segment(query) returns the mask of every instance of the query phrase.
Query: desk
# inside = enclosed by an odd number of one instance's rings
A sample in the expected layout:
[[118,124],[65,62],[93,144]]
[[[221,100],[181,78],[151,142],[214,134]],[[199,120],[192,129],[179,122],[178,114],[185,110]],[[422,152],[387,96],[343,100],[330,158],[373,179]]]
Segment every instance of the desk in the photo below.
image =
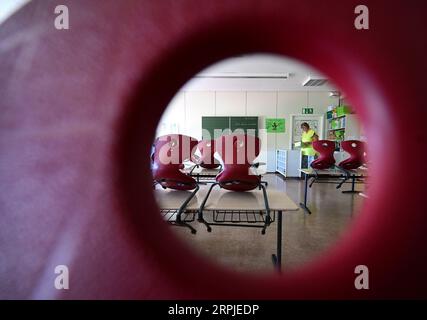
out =
[[[212,212],[213,222],[205,221],[201,212],[203,221],[199,221],[209,225],[221,226],[244,227],[253,227],[262,228],[265,222],[265,205],[263,195],[260,190],[256,190],[245,192],[234,192],[221,189],[212,192],[205,205],[204,212],[208,211]],[[154,190],[156,200],[159,205],[162,215],[167,222],[178,226],[183,226],[195,220],[195,216],[208,191],[206,186],[202,186],[199,191],[188,203],[185,210],[182,214],[183,216],[181,223],[176,223],[176,216],[178,209],[191,193],[190,191],[182,191],[158,189]],[[277,230],[276,253],[272,255],[273,263],[279,272],[281,271],[282,253],[282,213],[285,211],[296,211],[300,209],[285,193],[275,190],[267,190],[267,195],[269,200],[270,210],[274,216],[271,222],[275,222],[275,217],[277,212]],[[246,224],[242,224],[242,220],[246,220]]]
[[[190,167],[185,167],[184,172],[185,173],[192,177],[196,179],[197,182],[215,182],[215,179],[218,174],[222,171],[222,167],[220,167],[213,169],[208,169],[197,165],[194,165]],[[265,175],[266,173],[266,169],[258,167],[257,168],[253,167],[250,167],[249,170],[250,170],[250,174],[257,175]]]
[[[209,231],[211,226],[247,227],[262,228],[264,229],[266,224],[266,211],[263,193],[261,190],[255,190],[244,192],[236,192],[219,189],[211,192],[209,197],[204,206],[203,212],[199,212],[199,221],[207,225]],[[275,217],[277,212],[277,230],[276,253],[272,255],[273,263],[279,272],[281,271],[282,252],[282,213],[285,211],[297,211],[299,208],[287,195],[280,191],[267,189],[267,194],[270,210],[273,214],[271,220],[267,221],[267,225],[275,221]],[[212,213],[212,222],[205,220],[203,213],[207,211]],[[205,188],[202,193],[206,194],[207,190]]]
[[[203,195],[200,199],[200,192],[197,192],[192,198],[193,191],[184,191],[168,189],[155,189],[154,192],[155,197],[160,209],[161,214],[165,221],[172,225],[188,227],[194,235],[196,231],[189,223],[195,221],[195,216],[199,209],[199,205],[203,200]],[[177,218],[180,213],[181,217],[180,222]],[[188,199],[190,199],[183,209],[182,207],[185,204]]]
[[[356,179],[363,179],[367,178],[367,168],[361,168],[354,170],[349,170],[345,171],[341,169],[335,168],[324,170],[314,170],[312,167],[307,169],[300,169],[300,172],[304,174],[304,202],[299,204],[303,209],[311,215],[311,212],[307,205],[308,183],[310,179],[314,177],[316,180],[323,179],[328,179],[332,178],[336,179],[343,178],[344,180],[339,184],[338,189],[347,179],[351,179],[351,189],[349,190],[342,191],[342,193],[359,193],[355,188]],[[330,183],[330,181],[326,181],[325,183]],[[310,187],[314,182],[314,180],[310,185]],[[333,183],[337,183],[335,180]]]

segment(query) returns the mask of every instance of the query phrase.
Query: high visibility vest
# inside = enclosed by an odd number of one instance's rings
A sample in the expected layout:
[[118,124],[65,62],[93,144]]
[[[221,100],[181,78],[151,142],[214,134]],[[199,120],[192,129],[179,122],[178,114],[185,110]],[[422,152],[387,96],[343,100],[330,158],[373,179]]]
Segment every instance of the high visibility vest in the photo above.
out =
[[303,132],[302,135],[302,142],[305,143],[310,143],[310,146],[301,148],[302,154],[308,156],[314,156],[316,153],[312,146],[312,141],[313,137],[315,134],[314,130],[310,129],[306,132]]

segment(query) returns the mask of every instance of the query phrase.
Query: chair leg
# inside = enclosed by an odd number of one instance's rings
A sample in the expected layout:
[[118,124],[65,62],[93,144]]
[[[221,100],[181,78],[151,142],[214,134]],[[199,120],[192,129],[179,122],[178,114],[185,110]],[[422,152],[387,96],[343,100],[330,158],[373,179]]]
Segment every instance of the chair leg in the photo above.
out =
[[191,231],[192,234],[196,234],[197,231],[190,225],[187,223],[182,221],[181,216],[189,202],[191,201],[198,191],[200,187],[196,184],[196,188],[181,206],[178,211],[176,217],[176,223],[180,225],[188,227]]
[[341,171],[345,174],[345,175],[342,181],[337,185],[336,189],[337,189],[341,188],[344,183],[349,179],[351,178],[351,173],[346,170],[338,166],[335,166]]
[[267,226],[269,226],[271,222],[270,209],[269,205],[268,200],[267,194],[265,186],[261,183],[260,184],[261,188],[262,188],[264,199],[266,210],[266,215],[265,224],[263,228],[262,229],[262,234],[265,234]]
[[312,186],[317,180],[319,176],[318,177],[318,173],[316,169],[313,169],[315,175],[309,185],[309,188],[313,187]]
[[214,187],[219,184],[216,182],[212,184],[207,193],[198,211],[198,221],[206,226],[208,232],[211,232],[212,230],[208,222],[204,219],[203,214],[204,208],[211,192]]
[[309,185],[309,187],[310,189],[315,182],[316,182],[317,178],[318,177],[313,177]]
[[195,168],[199,168],[199,165],[197,164],[195,164],[192,168],[189,173],[190,177],[192,175]]
[[348,180],[348,177],[344,177],[342,181],[337,185],[336,189],[340,189],[344,183]]

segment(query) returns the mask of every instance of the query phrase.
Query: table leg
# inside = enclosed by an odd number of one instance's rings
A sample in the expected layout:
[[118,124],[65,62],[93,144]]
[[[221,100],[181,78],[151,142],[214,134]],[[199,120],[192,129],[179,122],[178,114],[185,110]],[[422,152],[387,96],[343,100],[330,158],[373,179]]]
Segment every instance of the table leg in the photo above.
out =
[[311,214],[311,212],[309,208],[307,206],[307,202],[308,184],[309,176],[308,174],[304,174],[304,202],[302,203],[300,203],[300,207],[304,209],[304,210],[310,214]]
[[279,273],[281,273],[282,252],[282,211],[278,211],[277,231],[277,233],[276,254],[272,254],[273,263]]
[[341,192],[343,193],[360,193],[357,191],[355,191],[355,182],[356,176],[354,175],[352,176],[352,180],[351,184],[352,182],[351,190],[347,190]]

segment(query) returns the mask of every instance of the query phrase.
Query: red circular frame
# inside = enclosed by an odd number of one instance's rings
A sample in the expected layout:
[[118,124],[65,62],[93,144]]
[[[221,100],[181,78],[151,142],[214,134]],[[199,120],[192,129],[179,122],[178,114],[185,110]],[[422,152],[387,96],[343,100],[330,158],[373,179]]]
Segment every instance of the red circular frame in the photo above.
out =
[[[85,143],[94,137],[81,131],[77,138],[71,135],[57,135],[55,141],[72,148],[77,144],[86,147],[76,159],[58,156],[54,163],[60,167],[66,163],[78,169],[78,161],[90,154],[110,170],[108,176],[94,170],[79,170],[81,176],[100,185],[115,186],[111,199],[118,205],[107,210],[97,199],[98,193],[89,198],[82,198],[77,187],[65,196],[59,191],[52,191],[52,203],[66,204],[54,212],[44,210],[42,202],[35,202],[31,214],[44,220],[73,217],[72,222],[58,227],[62,241],[52,238],[32,253],[34,259],[27,272],[16,275],[16,279],[28,279],[35,286],[25,294],[10,283],[8,288],[18,296],[96,298],[350,298],[427,297],[427,252],[424,245],[427,239],[427,216],[423,205],[425,173],[407,173],[409,150],[419,150],[417,157],[426,157],[419,145],[427,145],[423,126],[412,126],[413,114],[425,119],[423,73],[427,68],[425,57],[427,39],[418,38],[418,30],[426,29],[425,3],[414,10],[409,6],[396,4],[385,9],[380,1],[365,1],[371,12],[371,29],[359,31],[354,28],[354,6],[338,1],[217,1],[210,3],[191,0],[177,2],[134,2],[70,3],[71,29],[60,33],[52,28],[50,2],[32,3],[0,28],[0,38],[4,39],[23,30],[32,19],[37,19],[37,31],[42,34],[43,44],[34,49],[36,62],[28,74],[37,77],[41,69],[47,79],[58,79],[56,64],[61,67],[71,65],[79,80],[91,79],[84,88],[64,71],[62,82],[52,81],[50,87],[30,86],[24,78],[8,80],[0,87],[6,91],[4,102],[15,108],[9,114],[9,122],[1,123],[1,134],[14,134],[29,128],[43,130],[53,125],[51,111],[57,119],[79,119],[100,129],[91,133],[103,148]],[[253,51],[289,55],[310,64],[329,76],[348,95],[364,122],[369,140],[369,154],[373,162],[371,196],[360,216],[344,239],[324,257],[291,273],[258,277],[235,273],[207,263],[174,237],[161,220],[153,197],[142,198],[140,190],[151,190],[151,176],[147,157],[158,121],[169,100],[185,81],[204,67],[225,58]],[[73,267],[73,289],[67,294],[55,291],[39,270],[50,270],[54,264],[62,264],[66,257]],[[24,221],[19,227],[28,230],[24,237],[10,235],[2,246],[13,248],[14,255],[25,256],[28,245],[40,234],[47,236],[55,232],[46,225],[32,225]],[[370,269],[371,290],[354,289],[354,268],[362,263]],[[19,178],[31,177],[38,173],[47,177],[52,173],[46,168],[24,170],[10,156],[5,161]],[[14,99],[20,91],[29,96],[37,113],[28,113],[27,104]],[[2,195],[25,196],[25,191],[4,186]],[[105,112],[97,103],[100,91],[104,92],[104,104],[118,106]],[[79,251],[57,251],[71,242],[79,245]],[[77,201],[92,211],[76,210],[68,204]],[[0,55],[10,62],[16,53],[5,49]],[[23,114],[27,115],[23,127],[9,125],[15,118],[18,124]],[[78,243],[78,238],[90,232],[89,242]],[[8,267],[13,270],[15,258],[8,255]],[[75,101],[75,94],[81,94],[83,105]],[[106,216],[119,224],[104,224]],[[112,81],[106,81],[106,71],[111,71]],[[103,279],[99,274],[99,264],[104,266]],[[85,54],[75,52],[77,44]],[[11,217],[9,226],[18,223]],[[396,79],[413,82],[397,83]],[[16,147],[7,144],[7,151]],[[32,143],[24,141],[21,147]]]
[[[332,78],[346,93],[360,114],[370,141],[369,155],[373,161],[370,193],[371,199],[367,203],[364,211],[346,237],[323,257],[304,267],[279,277],[273,275],[260,277],[234,273],[206,263],[171,236],[160,224],[155,229],[155,233],[144,228],[144,221],[133,220],[145,233],[142,244],[151,247],[161,265],[175,264],[173,270],[165,267],[165,275],[171,283],[175,282],[188,293],[195,292],[202,297],[285,298],[327,298],[387,296],[396,294],[389,290],[390,283],[387,277],[401,271],[394,261],[403,248],[396,236],[396,226],[402,236],[401,219],[398,208],[402,206],[402,201],[391,204],[389,193],[394,189],[396,176],[403,164],[398,161],[401,145],[398,130],[399,125],[398,102],[390,98],[389,82],[383,78],[389,74],[388,70],[375,69],[372,57],[376,49],[370,49],[361,41],[363,51],[354,50],[359,44],[353,40],[361,37],[355,29],[350,41],[337,35],[331,40],[321,27],[312,34],[306,34],[295,19],[281,20],[280,29],[274,16],[251,13],[234,16],[233,21],[220,18],[206,26],[189,30],[176,46],[171,46],[160,55],[162,59],[153,68],[151,75],[144,75],[138,95],[131,103],[131,112],[120,145],[124,147],[121,151],[124,182],[126,195],[134,194],[136,198],[126,197],[127,203],[132,204],[129,208],[135,218],[143,208],[137,199],[139,190],[148,188],[148,160],[141,175],[135,175],[135,160],[141,163],[153,135],[160,113],[155,114],[148,127],[142,128],[139,121],[147,115],[141,105],[148,104],[158,111],[164,110],[167,102],[185,81],[204,67],[223,58],[250,52],[264,52],[287,55],[308,62]],[[372,291],[359,291],[354,288],[355,267],[361,264],[367,265],[372,272]],[[144,132],[148,139],[143,154],[136,155],[134,150]],[[158,214],[152,199],[150,200],[150,219],[155,219]],[[381,160],[384,154],[390,155],[385,163]],[[159,89],[163,91],[163,98],[159,99]],[[170,243],[174,243],[175,250],[170,251]],[[384,141],[396,141],[386,145]],[[258,24],[252,23],[255,16]],[[168,78],[172,71],[175,77]],[[388,220],[385,224],[382,219]]]

